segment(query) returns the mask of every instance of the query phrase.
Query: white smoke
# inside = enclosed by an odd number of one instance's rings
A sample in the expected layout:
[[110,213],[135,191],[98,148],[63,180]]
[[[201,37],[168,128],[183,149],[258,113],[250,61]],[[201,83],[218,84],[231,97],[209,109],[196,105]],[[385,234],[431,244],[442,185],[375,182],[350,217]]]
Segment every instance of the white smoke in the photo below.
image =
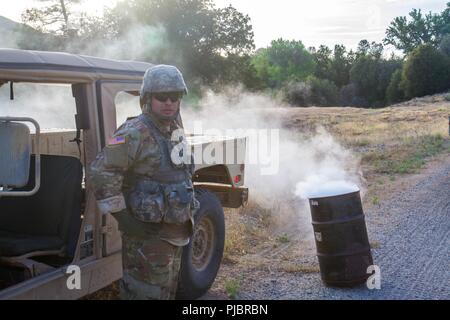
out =
[[[174,59],[173,64],[177,64],[182,63],[178,55],[174,54],[167,38],[167,34],[163,26],[146,26],[137,24],[129,28],[127,32],[116,39],[108,40],[101,40],[95,41],[88,45],[82,50],[82,54],[105,58],[121,60],[134,60],[141,61],[159,57],[166,52],[171,53],[171,57]],[[157,61],[152,60],[147,62],[156,63]],[[75,47],[73,51],[78,51]]]
[[19,47],[17,41],[18,43],[17,37],[17,33],[13,32],[9,32],[2,30],[0,30],[1,47],[5,48],[18,49]]
[[313,136],[300,144],[306,152],[304,156],[301,160],[303,164],[306,164],[305,171],[308,174],[304,174],[296,185],[295,194],[303,199],[333,196],[358,191],[358,186],[360,177],[355,170],[358,169],[357,159],[353,156],[351,152],[343,147],[328,133],[323,128],[319,128],[317,135]]
[[[267,95],[246,92],[240,88],[225,88],[222,93],[215,94],[211,91],[207,91],[204,98],[200,100],[196,108],[184,107],[182,112],[184,124],[187,131],[191,130],[191,123],[201,121],[204,128],[214,128],[225,133],[228,128],[253,129],[278,129],[280,134],[278,150],[279,162],[279,170],[275,174],[267,175],[261,174],[261,167],[265,164],[246,165],[245,185],[249,188],[250,200],[265,208],[269,208],[279,221],[284,223],[286,219],[291,219],[294,212],[301,224],[310,222],[310,215],[305,200],[308,196],[333,195],[346,193],[357,190],[363,186],[359,163],[359,159],[349,150],[343,147],[333,136],[320,126],[312,129],[293,128],[289,129],[284,126],[285,116],[288,107],[278,100]],[[250,145],[246,151],[258,149],[253,149]]]
[[38,121],[42,129],[75,129],[75,121],[76,107],[72,92],[70,85],[44,84],[22,83],[14,83],[13,89],[14,95],[14,100],[10,100],[10,84],[7,83],[0,87],[0,116],[30,117]]
[[[42,128],[57,129],[75,129],[74,115],[76,111],[75,104],[70,85],[49,84],[15,83],[14,88],[15,99],[10,101],[9,82],[0,87],[0,116],[25,116],[34,118],[39,122]],[[158,63],[155,57],[162,57],[166,51],[173,60],[173,64],[182,64],[181,55],[172,49],[165,30],[162,26],[145,26],[136,24],[118,38],[113,40],[98,40],[88,44],[79,52],[80,49],[76,43],[69,43],[66,52],[77,52],[87,55],[119,60],[129,60],[144,61],[152,63]],[[121,98],[129,95],[124,93],[119,95],[116,100],[118,104],[118,124],[122,123],[127,117],[136,115],[140,111],[139,102],[135,98],[130,101],[129,97]],[[21,37],[19,32],[6,34],[1,33],[3,47],[17,48]]]

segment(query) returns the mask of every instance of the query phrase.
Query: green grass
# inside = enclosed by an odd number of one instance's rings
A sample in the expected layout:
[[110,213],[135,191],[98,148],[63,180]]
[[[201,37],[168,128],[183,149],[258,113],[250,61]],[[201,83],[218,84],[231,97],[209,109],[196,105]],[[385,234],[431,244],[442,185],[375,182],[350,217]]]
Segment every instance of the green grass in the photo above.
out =
[[229,298],[234,299],[236,299],[238,295],[240,287],[240,283],[239,281],[235,279],[230,279],[232,280],[227,280],[225,283],[225,289],[227,294]]
[[369,146],[370,145],[370,141],[367,139],[362,139],[355,142],[355,144],[356,146],[361,147]]
[[374,198],[373,196],[372,203],[374,205],[378,205],[380,202],[379,198],[376,196]]
[[400,174],[416,172],[419,169],[426,163],[425,159],[431,156],[435,156],[436,155],[445,149],[443,136],[439,135],[428,135],[423,137],[418,141],[417,146],[417,150],[411,155],[404,160],[394,165],[394,173],[400,173]]
[[368,156],[367,160],[372,162],[375,167],[375,171],[379,173],[392,174],[402,174],[413,173],[423,167],[428,157],[434,156],[448,149],[446,146],[446,140],[439,134],[435,135],[427,135],[414,139],[409,139],[405,145],[407,149],[397,150],[390,154],[379,153]]
[[401,174],[412,173],[416,172],[419,169],[425,164],[425,160],[424,159],[421,155],[413,155],[413,156],[403,161],[394,164],[392,170],[395,173]]
[[290,239],[288,235],[287,234],[283,234],[281,235],[277,238],[277,242],[278,241],[281,243],[286,243],[290,242]]

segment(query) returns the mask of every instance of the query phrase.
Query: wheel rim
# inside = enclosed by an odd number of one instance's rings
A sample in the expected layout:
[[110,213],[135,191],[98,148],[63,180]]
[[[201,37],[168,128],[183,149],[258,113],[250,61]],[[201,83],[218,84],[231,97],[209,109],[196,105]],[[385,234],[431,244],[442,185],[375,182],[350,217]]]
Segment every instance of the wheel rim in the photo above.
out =
[[201,271],[205,270],[209,263],[211,259],[213,251],[214,239],[213,224],[211,220],[207,217],[203,217],[196,225],[193,237],[192,256],[192,264],[197,271]]

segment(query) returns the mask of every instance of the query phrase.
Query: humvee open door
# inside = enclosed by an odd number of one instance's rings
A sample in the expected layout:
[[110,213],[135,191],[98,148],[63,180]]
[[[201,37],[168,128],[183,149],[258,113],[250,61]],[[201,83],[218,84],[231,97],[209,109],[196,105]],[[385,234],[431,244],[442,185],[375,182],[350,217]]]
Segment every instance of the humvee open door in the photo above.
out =
[[[138,95],[144,73],[151,64],[141,62],[121,61],[61,53],[0,49],[0,299],[77,299],[97,291],[122,278],[122,243],[116,220],[110,214],[103,215],[96,209],[96,202],[89,181],[84,174],[86,166],[94,160],[118,126],[116,96],[123,92],[132,97]],[[196,226],[192,242],[184,248],[178,298],[196,298],[204,294],[214,282],[222,257],[225,236],[223,207],[238,208],[247,201],[248,191],[244,186],[244,164],[197,164],[193,182],[201,207],[196,217]],[[70,94],[59,104],[57,110],[41,109],[39,115],[46,113],[71,113],[72,130],[43,131],[38,120],[22,111],[23,104],[17,94],[13,109],[4,108],[4,101],[14,98],[15,89],[30,84],[58,85],[70,90]],[[199,144],[223,143],[227,138],[211,140],[194,136],[189,138],[192,145]],[[245,138],[232,139],[236,144],[236,150],[245,150]],[[74,111],[68,110],[65,102],[74,104]]]

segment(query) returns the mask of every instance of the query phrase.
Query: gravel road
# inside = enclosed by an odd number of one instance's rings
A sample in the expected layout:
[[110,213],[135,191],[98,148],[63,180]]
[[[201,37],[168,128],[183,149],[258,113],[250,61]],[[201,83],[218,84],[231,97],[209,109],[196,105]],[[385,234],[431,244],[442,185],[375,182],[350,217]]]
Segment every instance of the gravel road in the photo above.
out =
[[[381,269],[381,289],[370,290],[365,286],[349,289],[330,288],[323,285],[319,273],[301,273],[273,272],[268,275],[246,275],[246,280],[240,291],[239,299],[299,299],[450,299],[450,156],[440,164],[428,169],[406,188],[393,195],[388,201],[383,202],[377,207],[365,212],[367,226],[370,242],[378,244],[372,250],[374,261]],[[315,259],[312,253],[309,259]],[[315,253],[314,249],[309,251]]]

